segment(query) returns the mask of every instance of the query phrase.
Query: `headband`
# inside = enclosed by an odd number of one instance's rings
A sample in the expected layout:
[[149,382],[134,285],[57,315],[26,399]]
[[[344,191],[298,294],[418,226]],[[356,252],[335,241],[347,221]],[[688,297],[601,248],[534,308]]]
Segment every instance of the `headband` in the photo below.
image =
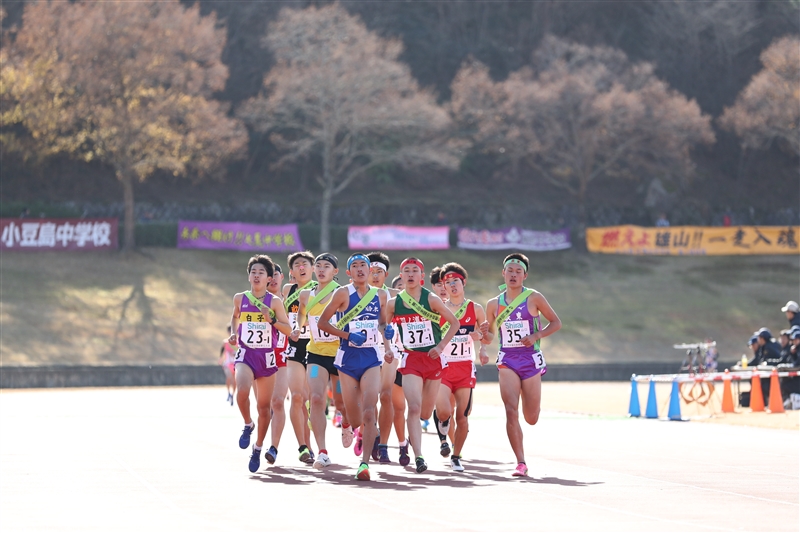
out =
[[516,264],[522,266],[523,270],[527,273],[528,268],[523,261],[520,260],[515,258],[511,258],[506,261],[503,266],[503,269],[508,268],[506,267],[510,264]]
[[441,281],[444,282],[447,278],[454,277],[460,279],[463,283],[466,279],[459,273],[455,271],[449,271],[440,277]]
[[424,271],[424,265],[420,260],[413,258],[407,258],[401,263],[400,267],[401,271],[406,265],[417,265],[420,269],[420,270]]
[[347,264],[347,268],[349,271],[353,262],[359,260],[363,260],[369,266],[370,264],[370,260],[363,254],[354,254],[348,259]]
[[338,259],[333,254],[327,253],[322,253],[315,258],[315,263],[319,261],[324,260],[332,264],[334,268],[338,268]]
[[370,268],[375,267],[383,269],[384,271],[388,273],[388,268],[384,263],[376,261],[374,261],[370,263]]

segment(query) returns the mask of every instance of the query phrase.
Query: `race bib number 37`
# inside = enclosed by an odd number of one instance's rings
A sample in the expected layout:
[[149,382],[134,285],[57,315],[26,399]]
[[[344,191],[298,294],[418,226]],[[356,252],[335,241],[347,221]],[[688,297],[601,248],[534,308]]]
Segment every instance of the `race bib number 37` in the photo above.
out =
[[434,345],[434,339],[431,321],[425,320],[418,322],[406,322],[402,324],[403,335],[402,340],[403,344],[406,349],[413,350],[416,348],[426,348]]
[[502,345],[504,348],[523,347],[525,346],[521,343],[523,337],[530,335],[530,323],[526,320],[520,321],[507,321],[503,323],[501,327]]

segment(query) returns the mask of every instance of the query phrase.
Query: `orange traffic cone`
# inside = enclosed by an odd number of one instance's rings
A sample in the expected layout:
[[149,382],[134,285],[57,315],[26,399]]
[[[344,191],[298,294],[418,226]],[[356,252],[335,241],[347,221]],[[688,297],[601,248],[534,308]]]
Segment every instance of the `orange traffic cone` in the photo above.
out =
[[752,412],[762,412],[765,410],[763,394],[761,384],[761,379],[757,371],[753,371],[752,374],[750,400],[750,407]]
[[769,409],[771,413],[784,413],[783,401],[781,393],[777,369],[773,369],[771,373],[770,382]]
[[731,378],[728,369],[726,369],[723,378],[724,387],[723,391],[722,406],[722,413],[731,413],[735,412],[734,407],[731,388]]

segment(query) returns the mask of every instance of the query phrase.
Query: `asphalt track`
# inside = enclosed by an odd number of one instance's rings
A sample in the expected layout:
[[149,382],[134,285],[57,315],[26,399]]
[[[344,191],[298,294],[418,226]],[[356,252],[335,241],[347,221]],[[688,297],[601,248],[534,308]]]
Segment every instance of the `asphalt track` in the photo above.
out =
[[225,404],[221,387],[82,389],[3,391],[0,396],[0,531],[47,531],[371,531],[797,531],[800,524],[798,497],[800,434],[796,431],[544,412],[537,427],[524,427],[530,478],[510,478],[514,460],[505,435],[502,408],[476,404],[464,457],[465,473],[454,474],[438,455],[435,435],[422,435],[430,470],[420,475],[397,464],[371,466],[372,482],[353,480],[358,461],[351,450],[342,449],[338,430],[328,426],[329,453],[335,464],[321,473],[298,463],[293,433],[287,428],[276,466],[263,465],[255,476],[247,471],[248,452],[237,447],[241,424],[237,410]]

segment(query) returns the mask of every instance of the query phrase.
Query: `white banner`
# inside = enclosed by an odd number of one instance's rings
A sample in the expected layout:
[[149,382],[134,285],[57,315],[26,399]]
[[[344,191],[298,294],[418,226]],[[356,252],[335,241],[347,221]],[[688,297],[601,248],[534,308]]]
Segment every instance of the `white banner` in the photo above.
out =
[[422,250],[449,249],[449,226],[428,227],[394,226],[385,226],[350,226],[348,232],[348,245],[350,249],[359,250]]

